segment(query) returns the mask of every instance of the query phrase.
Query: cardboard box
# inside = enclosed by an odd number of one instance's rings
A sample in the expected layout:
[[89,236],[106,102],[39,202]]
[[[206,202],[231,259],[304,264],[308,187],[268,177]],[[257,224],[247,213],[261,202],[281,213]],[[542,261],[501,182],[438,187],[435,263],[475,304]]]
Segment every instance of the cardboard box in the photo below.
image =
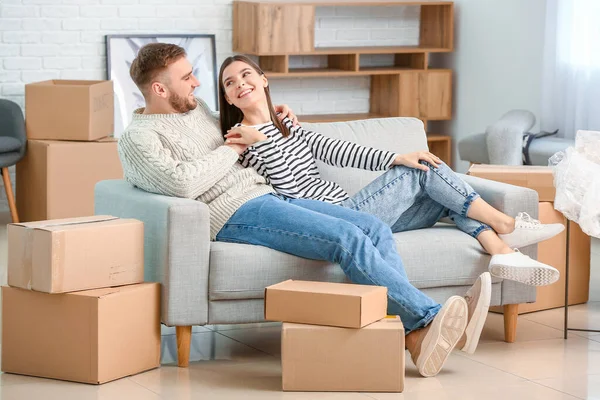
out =
[[[539,220],[543,223],[562,223],[566,226],[567,221],[561,213],[554,209],[553,203],[555,196],[554,178],[551,167],[537,166],[521,166],[481,165],[472,165],[469,171],[469,175],[529,188],[536,190],[539,196]],[[566,230],[555,237],[538,244],[538,260],[557,268],[561,274],[559,281],[552,285],[537,288],[536,302],[519,305],[519,314],[564,306],[564,296],[566,261]],[[569,222],[571,229],[571,236],[569,245],[570,257],[569,299],[569,305],[584,303],[588,301],[589,295],[590,266],[590,237],[584,233],[576,223]],[[493,312],[503,312],[503,307],[491,307]]]
[[98,181],[112,179],[123,179],[123,173],[117,150],[117,141],[112,138],[96,142],[77,142],[28,140],[26,156],[16,165],[16,199],[20,220],[24,222],[94,215],[94,187]]
[[284,323],[282,329],[282,385],[284,391],[303,391],[402,392],[404,387],[405,354],[404,329],[400,319],[384,319],[361,329],[353,329]]
[[387,305],[387,287],[321,282],[287,280],[278,284],[270,286],[265,289],[265,320],[353,328],[360,328],[386,317]]
[[2,371],[12,373],[95,384],[106,382],[158,367],[160,360],[160,285],[155,282],[135,285],[63,294],[46,294],[16,288],[2,287]]
[[[566,230],[556,236],[538,244],[538,261],[551,265],[559,270],[560,274],[559,281],[552,285],[537,288],[536,302],[532,303],[520,304],[518,310],[519,314],[555,308],[564,307],[566,260]],[[569,221],[571,225],[570,259],[569,294],[569,305],[586,303],[589,298],[590,267],[591,247],[590,237],[584,233],[578,225]],[[553,207],[553,203],[542,201],[539,205],[539,220],[543,223],[561,223],[566,225],[567,221],[565,217]],[[493,312],[503,312],[503,307],[492,307]]]
[[109,216],[94,216],[80,218],[9,224],[7,229],[8,243],[8,282],[10,286],[50,293],[58,293],[144,282],[144,227],[142,222],[134,219],[121,219]]
[[553,202],[555,197],[554,179],[551,167],[539,166],[515,166],[493,165],[475,164],[470,167],[468,174],[474,176],[523,187],[526,187],[537,191],[539,196],[539,201],[546,201]]
[[94,140],[112,135],[114,131],[114,94],[112,81],[92,80],[50,80],[25,85],[25,99],[26,133],[28,139],[78,140],[83,141]]

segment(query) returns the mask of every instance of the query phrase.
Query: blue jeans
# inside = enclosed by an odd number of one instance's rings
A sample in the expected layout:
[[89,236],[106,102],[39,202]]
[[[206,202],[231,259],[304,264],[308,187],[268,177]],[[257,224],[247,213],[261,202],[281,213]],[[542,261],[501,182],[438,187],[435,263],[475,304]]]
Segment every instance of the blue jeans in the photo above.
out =
[[390,227],[393,233],[431,227],[441,219],[447,217],[451,219],[460,230],[474,237],[478,236],[482,231],[491,229],[491,227],[476,220],[467,217],[468,210],[472,202],[480,197],[474,189],[453,172],[446,164],[441,163],[437,169],[425,161],[420,162],[430,168],[428,172],[404,166],[395,166],[376,179],[352,197],[343,202],[342,206],[350,209],[367,213],[377,217]]
[[405,327],[406,334],[429,324],[441,307],[437,303],[413,286],[408,280],[390,228],[374,216],[317,200],[291,199],[278,195],[265,195],[247,202],[238,209],[216,236],[217,241],[251,244],[264,246],[283,252],[310,259],[325,260],[339,264],[350,281],[359,284],[384,286],[388,288],[388,314],[399,315]]

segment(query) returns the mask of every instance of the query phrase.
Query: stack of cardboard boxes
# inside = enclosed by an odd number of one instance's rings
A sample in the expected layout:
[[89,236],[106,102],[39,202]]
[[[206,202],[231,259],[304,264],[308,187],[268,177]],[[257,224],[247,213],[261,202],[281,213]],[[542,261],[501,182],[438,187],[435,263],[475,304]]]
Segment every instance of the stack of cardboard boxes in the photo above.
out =
[[284,322],[282,329],[282,386],[284,391],[329,391],[402,392],[404,387],[405,351],[404,328],[399,318],[386,318],[387,302],[387,291],[386,287],[288,280],[265,289],[265,320]]
[[102,383],[158,367],[160,360],[160,286],[156,283],[144,283],[143,226],[142,221],[106,216],[87,217],[13,224],[8,225],[8,286],[2,287],[2,370],[6,372],[96,384]]
[[93,215],[94,211],[93,189],[96,183],[106,179],[121,179],[123,174],[117,151],[117,141],[109,137],[113,134],[114,120],[113,82],[109,81],[52,80],[25,85],[25,109],[27,140],[27,150],[24,159],[16,166],[16,202],[21,221],[34,221]]
[[[570,251],[569,305],[579,304],[587,302],[589,298],[590,264],[590,237],[583,232],[578,224],[567,220],[560,212],[554,209],[555,188],[552,168],[543,166],[473,165],[469,171],[469,175],[532,189],[538,191],[539,201],[539,220],[543,223],[554,223],[571,224],[570,242],[566,244],[566,231],[548,240],[538,244],[538,260],[557,268],[561,274],[560,280],[556,284],[537,288],[537,302],[519,305],[518,314],[549,309],[564,306],[566,258],[566,248],[568,244]],[[491,307],[492,311],[503,312],[502,307]]]

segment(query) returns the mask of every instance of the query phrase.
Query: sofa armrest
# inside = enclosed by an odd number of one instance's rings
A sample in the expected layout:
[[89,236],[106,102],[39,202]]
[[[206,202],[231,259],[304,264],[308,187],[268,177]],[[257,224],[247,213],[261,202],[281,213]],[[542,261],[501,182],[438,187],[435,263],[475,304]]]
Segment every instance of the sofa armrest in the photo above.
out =
[[[475,191],[479,193],[483,199],[495,208],[512,217],[516,216],[518,212],[526,212],[534,218],[538,218],[539,204],[539,198],[538,194],[535,190],[467,175],[459,174],[461,178],[473,187]],[[502,284],[502,304],[516,304],[532,302],[536,300],[536,288],[513,281],[504,280]],[[520,249],[521,252],[537,260],[537,245],[533,245]]]
[[162,283],[161,321],[167,325],[202,325],[208,323],[208,282],[210,245],[209,210],[206,204],[198,201],[149,193],[134,187],[124,180],[106,180],[98,183],[95,187],[95,215],[105,214],[141,220],[144,224],[144,234],[145,280]]

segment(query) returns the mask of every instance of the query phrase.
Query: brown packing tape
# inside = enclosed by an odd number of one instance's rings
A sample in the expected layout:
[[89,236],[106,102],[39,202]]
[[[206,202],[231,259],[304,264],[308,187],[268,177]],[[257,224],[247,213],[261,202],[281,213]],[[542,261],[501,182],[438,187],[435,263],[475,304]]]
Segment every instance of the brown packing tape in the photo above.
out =
[[75,217],[72,221],[54,222],[50,219],[47,224],[42,225],[33,227],[32,229],[39,229],[44,230],[42,229],[61,226],[81,225],[86,224],[104,222],[119,219],[118,217],[110,216],[98,216],[96,217],[87,218],[83,219],[83,218],[75,220]]
[[31,289],[32,285],[33,265],[32,257],[33,251],[33,235],[34,231],[31,229],[26,229],[25,234],[25,244],[23,247],[24,252],[22,260],[23,260],[23,268],[24,272],[27,282],[27,289]]

